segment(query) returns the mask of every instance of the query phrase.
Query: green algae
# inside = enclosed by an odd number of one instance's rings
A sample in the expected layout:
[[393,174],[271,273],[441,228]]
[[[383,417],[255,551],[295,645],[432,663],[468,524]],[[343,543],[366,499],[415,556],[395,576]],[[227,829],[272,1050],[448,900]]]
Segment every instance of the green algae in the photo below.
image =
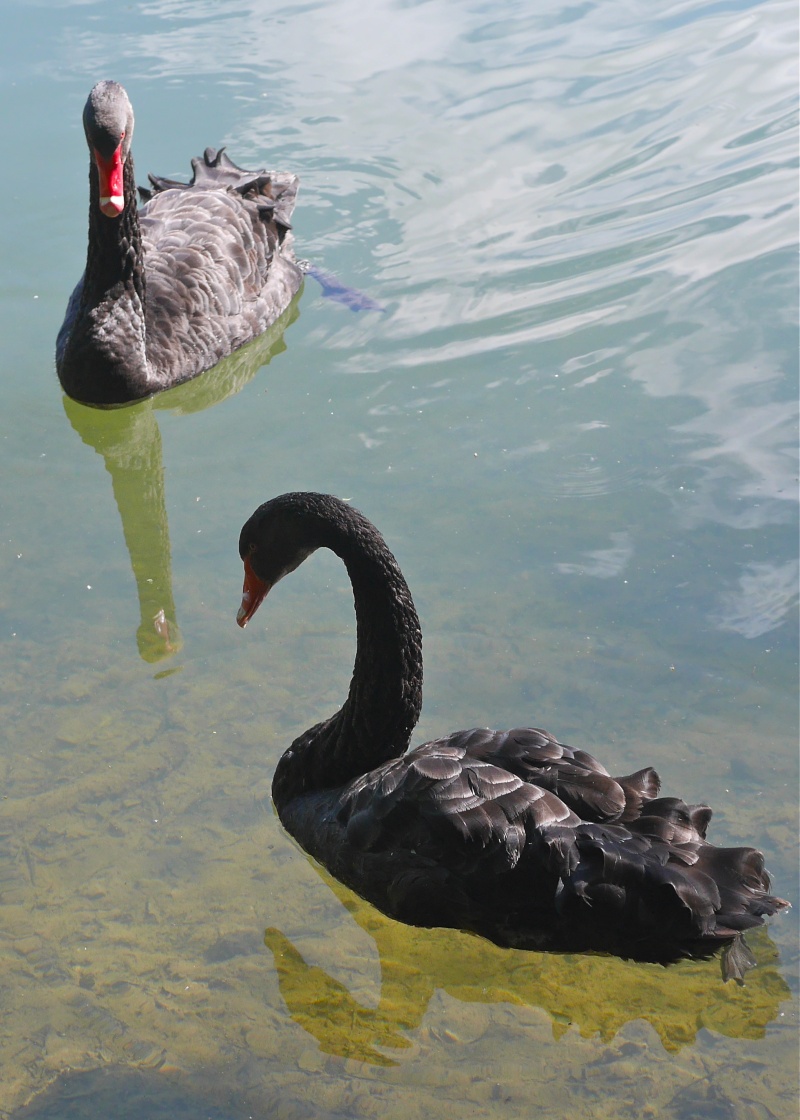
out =
[[[595,956],[538,955],[506,951],[456,931],[410,929],[392,922],[330,879],[285,836],[271,811],[270,784],[276,756],[304,725],[329,713],[344,693],[352,651],[351,606],[335,564],[331,622],[325,628],[302,608],[303,585],[272,605],[267,639],[234,628],[240,576],[234,564],[220,607],[188,614],[193,645],[171,659],[183,672],[156,680],[97,625],[47,646],[22,636],[5,662],[2,708],[11,750],[4,759],[0,860],[0,999],[0,1116],[34,1098],[68,1070],[132,1069],[208,1085],[208,1093],[236,1085],[255,1115],[294,1117],[456,1117],[465,1106],[480,1120],[527,1116],[534,1097],[546,1116],[687,1116],[700,1104],[725,1117],[790,1116],[796,1086],[795,1009],[785,983],[794,932],[791,914],[751,941],[759,963],[742,988],[721,981],[718,961],[685,962],[668,969]],[[431,643],[433,715],[426,711],[424,734],[442,731],[442,709],[464,703],[460,694],[486,661],[520,663],[525,640],[503,625],[470,645],[442,607],[435,613]],[[751,796],[746,772],[710,827],[717,840],[785,838],[794,815],[782,792],[790,753],[777,734],[764,742],[770,803]],[[681,721],[674,769],[693,792],[730,778],[717,773],[718,744],[735,744],[729,717]],[[603,756],[623,770],[653,758],[662,769],[666,747],[643,718],[627,740],[608,743]],[[575,669],[574,649],[543,629],[535,635],[550,651],[539,678],[546,701]],[[616,702],[588,679],[589,700],[602,724]],[[298,697],[297,664],[304,664],[306,701]],[[102,662],[91,655],[96,641],[105,649]],[[692,758],[688,780],[680,761]]]
[[[0,988],[5,1013],[0,1030],[0,1115],[33,1098],[66,1071],[127,1068],[184,1077],[213,1089],[237,1084],[258,1116],[266,1106],[262,1086],[270,1085],[269,1116],[413,1116],[456,1116],[454,1100],[468,1101],[475,1117],[525,1116],[525,1100],[535,1093],[555,1118],[591,1107],[597,1115],[628,1116],[655,1103],[664,1115],[690,1101],[728,1094],[743,1042],[760,1072],[747,1091],[778,1117],[790,1096],[793,1075],[789,1031],[780,1028],[789,993],[769,934],[752,938],[759,965],[742,988],[722,982],[717,961],[684,962],[667,970],[603,957],[542,955],[500,950],[478,938],[453,931],[411,929],[391,921],[329,878],[282,833],[269,804],[271,765],[261,741],[289,737],[278,725],[262,729],[245,714],[262,685],[256,669],[244,663],[221,695],[215,663],[187,662],[184,673],[161,681],[158,694],[114,657],[109,665],[65,679],[62,693],[39,705],[32,732],[52,749],[28,752],[7,777],[0,869],[3,927],[0,939]],[[290,658],[274,671],[276,692],[291,675]],[[771,1036],[769,1058],[758,1049]],[[732,1104],[731,1117],[750,1115]]]

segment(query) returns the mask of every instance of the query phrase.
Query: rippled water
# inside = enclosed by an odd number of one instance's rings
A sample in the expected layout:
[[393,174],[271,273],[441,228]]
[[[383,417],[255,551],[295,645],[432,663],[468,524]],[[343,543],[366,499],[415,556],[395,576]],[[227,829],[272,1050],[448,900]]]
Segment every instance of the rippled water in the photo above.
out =
[[[256,504],[288,488],[322,489],[350,498],[382,528],[414,591],[425,635],[426,691],[419,740],[461,727],[532,722],[596,751],[614,772],[654,763],[668,790],[715,806],[714,838],[763,847],[779,893],[797,903],[797,175],[795,6],[779,2],[561,4],[398,2],[280,5],[167,0],[120,5],[25,0],[0,9],[6,201],[2,213],[2,588],[3,844],[0,850],[0,1115],[39,1117],[504,1117],[638,1117],[795,1117],[797,1093],[797,938],[793,913],[752,942],[760,964],[743,989],[722,984],[716,961],[663,970],[599,958],[506,953],[464,934],[399,927],[329,880],[281,831],[268,799],[273,763],[294,735],[341,703],[353,654],[352,609],[343,568],[321,553],[275,592],[244,635],[234,625],[241,584],[237,531]],[[53,370],[53,341],[85,256],[87,159],[79,117],[91,83],[111,75],[126,84],[137,112],[136,171],[181,176],[204,146],[225,143],[236,162],[295,170],[303,181],[294,223],[299,254],[384,310],[351,311],[309,278],[294,308],[269,336],[196,383],[134,408],[105,414],[63,401]]]

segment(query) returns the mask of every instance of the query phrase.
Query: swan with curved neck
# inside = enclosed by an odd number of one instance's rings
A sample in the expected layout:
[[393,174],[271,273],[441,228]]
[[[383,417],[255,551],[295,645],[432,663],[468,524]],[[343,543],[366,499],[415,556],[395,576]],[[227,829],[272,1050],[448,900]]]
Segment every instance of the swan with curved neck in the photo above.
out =
[[302,273],[294,258],[289,224],[298,184],[295,175],[238,169],[221,150],[207,149],[202,159],[193,159],[193,179],[187,184],[150,176],[151,189],[140,191],[146,203],[138,209],[131,147],[135,116],[125,89],[115,81],[100,81],[91,90],[82,115],[90,156],[90,203],[87,260],[84,274],[71,296],[56,347],[56,370],[66,394],[84,404],[112,405],[132,402],[193,378],[263,332],[282,314],[301,285]]
[[723,947],[723,975],[740,979],[753,960],[742,934],[789,904],[773,896],[761,853],[752,848],[720,849],[705,840],[711,809],[659,795],[660,781],[652,767],[615,779],[589,753],[566,746],[539,728],[468,729],[408,750],[422,700],[421,630],[411,595],[397,563],[377,529],[362,514],[336,497],[292,492],[261,505],[243,527],[239,544],[246,575],[237,623],[245,627],[270,589],[321,546],[342,558],[353,586],[358,648],[349,693],[340,711],[302,734],[279,759],[273,782],[273,800],[284,827],[331,873],[389,915],[410,924],[468,929],[504,946],[565,951],[602,951],[633,959],[666,963],[685,957],[704,957]]

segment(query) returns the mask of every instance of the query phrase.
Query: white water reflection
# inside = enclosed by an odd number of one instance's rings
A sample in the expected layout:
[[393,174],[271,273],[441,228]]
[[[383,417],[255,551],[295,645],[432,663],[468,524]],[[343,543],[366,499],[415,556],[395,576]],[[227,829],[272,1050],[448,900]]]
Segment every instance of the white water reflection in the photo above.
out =
[[[138,12],[143,18],[142,30],[132,34],[125,50],[133,57],[148,60],[151,77],[160,78],[206,75],[240,77],[249,72],[263,74],[268,87],[280,76],[291,85],[302,82],[308,92],[337,85],[348,88],[386,69],[400,69],[421,59],[444,58],[464,28],[465,14],[457,3],[424,5],[424,35],[420,34],[420,12],[416,4],[409,7],[382,0],[367,6],[355,0],[307,4],[299,11],[291,6],[280,7],[268,1],[220,4],[217,0],[161,0],[139,5]],[[82,28],[71,40],[72,65],[96,62],[109,47],[110,32]]]
[[782,564],[764,562],[754,563],[746,566],[738,582],[738,586],[721,596],[721,607],[716,621],[721,629],[736,632],[749,639],[757,638],[778,628],[788,620],[796,618],[798,605],[798,582],[800,578],[800,565],[793,560]]
[[586,552],[584,560],[577,562],[561,562],[556,565],[558,571],[562,573],[605,579],[616,577],[624,572],[634,552],[633,544],[629,533],[625,531],[611,534],[611,547]]

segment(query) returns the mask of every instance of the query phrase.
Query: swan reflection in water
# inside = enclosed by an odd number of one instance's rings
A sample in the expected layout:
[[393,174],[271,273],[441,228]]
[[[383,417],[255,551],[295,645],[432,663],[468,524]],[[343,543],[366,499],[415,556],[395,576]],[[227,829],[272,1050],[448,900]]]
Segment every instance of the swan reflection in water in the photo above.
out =
[[80,404],[65,395],[62,400],[66,415],[81,439],[102,457],[111,480],[138,593],[140,617],[136,640],[140,657],[150,664],[172,657],[182,648],[172,586],[170,537],[166,501],[161,435],[155,411],[159,409],[181,415],[203,411],[238,393],[261,368],[286,349],[284,333],[300,314],[297,298],[280,320],[252,343],[228,357],[203,376],[141,402],[119,408],[101,409]]
[[[623,961],[615,957],[584,954],[535,953],[498,947],[475,935],[450,930],[413,928],[389,919],[310,860],[312,866],[361,929],[374,940],[380,959],[380,997],[376,1008],[362,1005],[346,986],[319,967],[308,963],[286,934],[271,926],[263,938],[274,957],[281,994],[292,1019],[317,1041],[322,1052],[383,1067],[400,1065],[402,1053],[415,1047],[409,1034],[421,1025],[431,999],[438,989],[463,1003],[501,1003],[538,1008],[548,1015],[556,1040],[573,1027],[584,1037],[597,1036],[609,1043],[629,1021],[646,1020],[669,1053],[693,1043],[702,1028],[730,1038],[761,1039],[791,993],[778,968],[778,951],[764,928],[751,933],[749,944],[759,966],[748,973],[746,986],[722,983],[718,960],[685,960],[667,967]],[[458,1041],[458,1026],[453,1026],[454,1041]]]

